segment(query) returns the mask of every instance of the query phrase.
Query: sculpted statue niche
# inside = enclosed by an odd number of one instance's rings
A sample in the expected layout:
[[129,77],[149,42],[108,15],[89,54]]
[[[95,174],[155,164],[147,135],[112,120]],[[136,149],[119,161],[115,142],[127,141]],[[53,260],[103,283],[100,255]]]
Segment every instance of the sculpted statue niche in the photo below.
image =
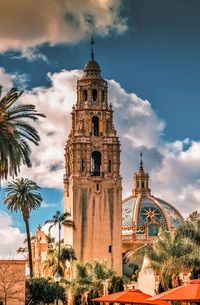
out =
[[82,115],[80,115],[77,126],[77,131],[80,132],[84,132],[84,116]]

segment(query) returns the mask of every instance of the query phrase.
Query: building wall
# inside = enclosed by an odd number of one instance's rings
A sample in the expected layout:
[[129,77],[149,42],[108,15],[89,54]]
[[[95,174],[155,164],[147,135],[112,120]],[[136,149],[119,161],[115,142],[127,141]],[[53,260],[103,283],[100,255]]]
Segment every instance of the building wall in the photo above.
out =
[[25,267],[26,261],[24,260],[0,260],[0,300],[3,300],[4,304],[6,298],[7,303],[5,304],[10,305],[24,305],[25,303]]

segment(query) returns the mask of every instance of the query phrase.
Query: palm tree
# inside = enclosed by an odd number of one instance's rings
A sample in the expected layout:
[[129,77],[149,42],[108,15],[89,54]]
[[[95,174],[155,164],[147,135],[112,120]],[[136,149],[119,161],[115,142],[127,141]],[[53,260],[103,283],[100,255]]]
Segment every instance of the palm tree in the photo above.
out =
[[0,179],[7,179],[7,175],[15,176],[18,174],[20,167],[22,163],[31,168],[31,161],[29,156],[31,151],[30,147],[28,142],[32,142],[36,145],[38,145],[40,138],[35,128],[31,126],[28,122],[29,120],[36,121],[40,117],[46,117],[40,113],[36,110],[34,105],[20,104],[16,105],[17,101],[21,96],[23,92],[18,92],[16,88],[12,88],[5,96],[1,98],[2,87],[0,84]]
[[165,291],[169,289],[179,286],[179,276],[181,272],[190,272],[192,269],[196,258],[195,257],[194,249],[191,243],[187,243],[178,235],[174,232],[170,233],[169,231],[162,231],[154,244],[149,244],[135,251],[134,256],[141,255],[146,256],[149,260],[149,267],[156,271],[158,271],[160,276],[160,282]]
[[[47,253],[45,260],[43,264],[43,269],[46,270],[50,271],[51,275],[56,273],[56,272],[58,269],[58,244],[57,242],[56,247],[49,247]],[[61,248],[60,252],[59,267],[59,272],[62,277],[65,273],[66,269],[66,263],[67,261],[71,263],[72,261],[76,260],[75,252],[73,248],[70,246],[61,245],[60,248]]]
[[60,256],[61,232],[61,227],[63,226],[68,227],[72,227],[70,228],[75,229],[75,225],[73,221],[69,218],[72,215],[68,212],[62,213],[59,211],[58,210],[54,216],[53,214],[53,219],[49,220],[48,220],[43,224],[47,224],[50,223],[49,232],[53,226],[58,226],[58,232],[59,236],[58,241],[58,260],[57,269],[59,272],[60,268]]
[[188,240],[189,240],[195,244],[196,246],[200,247],[200,219],[197,218],[196,220],[192,221],[188,221],[183,225],[180,227],[179,228],[177,232],[180,237],[185,238]]
[[30,277],[33,277],[32,250],[31,252],[31,241],[29,225],[30,212],[40,207],[41,206],[42,198],[39,192],[40,188],[35,182],[26,178],[19,178],[14,181],[10,182],[5,189],[6,193],[6,196],[3,203],[6,204],[8,209],[12,212],[20,212],[22,213],[26,228],[27,239],[28,249],[29,262],[30,270]]
[[125,279],[123,277],[117,276],[115,272],[111,269],[107,268],[105,263],[101,263],[95,260],[92,260],[85,263],[80,262],[76,264],[76,279],[72,281],[68,284],[70,290],[72,294],[72,299],[74,300],[74,304],[80,304],[80,302],[83,304],[92,304],[91,299],[110,293],[116,292],[124,290],[123,285],[125,283]]
[[198,278],[200,273],[200,228],[200,224],[199,213],[195,211],[196,212],[191,213],[188,218],[188,221],[184,223],[181,227],[179,227],[177,231],[177,235],[181,238],[185,240],[186,243],[189,242],[193,244],[193,246],[197,253],[196,255],[196,259],[194,263],[193,270],[192,270],[190,278]]

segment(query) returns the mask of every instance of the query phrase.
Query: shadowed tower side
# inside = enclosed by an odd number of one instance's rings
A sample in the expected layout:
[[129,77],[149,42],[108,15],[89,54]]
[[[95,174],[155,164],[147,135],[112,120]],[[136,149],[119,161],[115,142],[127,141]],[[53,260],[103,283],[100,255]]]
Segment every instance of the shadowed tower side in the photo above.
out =
[[77,81],[77,101],[72,110],[72,127],[65,148],[64,204],[65,210],[71,213],[74,222],[77,230],[65,229],[65,243],[70,243],[75,249],[78,261],[87,261],[92,258],[97,259],[100,261],[107,260],[107,265],[121,274],[122,256],[121,234],[122,184],[120,173],[120,145],[113,122],[113,113],[111,104],[108,106],[107,82],[101,76],[101,72],[99,64],[94,60],[93,45],[94,42],[92,38],[91,45],[91,58],[85,66],[82,78]]

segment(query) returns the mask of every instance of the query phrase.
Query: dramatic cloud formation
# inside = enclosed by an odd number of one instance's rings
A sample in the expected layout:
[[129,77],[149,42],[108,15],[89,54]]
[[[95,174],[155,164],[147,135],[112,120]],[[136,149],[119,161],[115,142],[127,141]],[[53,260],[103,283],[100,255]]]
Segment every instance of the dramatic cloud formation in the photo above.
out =
[[10,258],[11,259],[16,258],[20,258],[24,259],[25,258],[21,255],[16,253],[16,249],[17,249],[23,245],[23,242],[26,237],[25,234],[21,233],[19,229],[15,226],[14,226],[12,218],[7,214],[1,211],[0,212],[0,255],[1,255],[0,259]]
[[39,131],[41,139],[41,142],[39,147],[32,146],[32,154],[33,168],[29,169],[24,167],[22,171],[23,175],[36,181],[42,186],[62,188],[64,169],[64,148],[68,133],[69,133],[71,125],[71,111],[73,103],[76,101],[76,80],[80,75],[80,71],[75,70],[73,71],[64,71],[57,73],[48,75],[53,85],[49,88],[40,88],[42,87],[35,88],[31,91],[24,93],[21,100],[25,103],[31,103],[36,105],[37,109],[46,115],[46,119],[41,119],[39,123],[37,123],[36,127]]
[[87,0],[83,1],[75,0],[38,0],[37,4],[33,1],[22,0],[18,1],[12,0],[2,0],[0,3],[0,52],[4,52],[10,49],[19,50],[29,57],[33,56],[33,48],[45,43],[52,45],[60,43],[70,43],[78,41],[85,38],[89,34],[93,32],[99,35],[106,35],[113,31],[120,33],[126,31],[126,20],[120,15],[121,0]]
[[[200,142],[187,139],[181,141],[167,142],[164,137],[164,133],[165,123],[158,117],[148,101],[141,99],[133,93],[127,93],[115,80],[109,80],[109,102],[113,103],[115,124],[122,145],[121,164],[121,174],[123,178],[123,187],[124,197],[130,195],[133,187],[133,182],[132,178],[139,165],[139,154],[142,150],[144,154],[144,164],[145,168],[150,174],[150,183],[153,194],[167,200],[172,203],[185,215],[197,208],[199,204],[200,174],[200,164],[199,160]],[[35,104],[40,111],[46,114],[47,118],[41,120],[37,125],[41,138],[41,143],[39,147],[32,147],[32,151],[33,169],[23,168],[22,175],[37,181],[41,187],[62,188],[64,169],[64,146],[71,127],[71,110],[73,105],[76,101],[76,81],[82,72],[78,70],[64,71],[48,75],[51,81],[50,88],[38,87],[26,92],[22,97],[23,102]],[[10,84],[12,78],[8,75],[4,71],[0,78],[4,76],[6,81]]]
[[169,200],[178,207],[178,208],[184,215],[188,215],[188,213],[195,210],[199,210],[200,199],[200,164],[199,159],[200,145],[200,141],[190,141],[187,139],[183,141],[176,141],[172,143],[166,143],[161,147],[158,148],[163,157],[162,162],[157,170],[153,171],[152,176],[153,174],[152,181],[153,189],[160,194],[160,196]]

